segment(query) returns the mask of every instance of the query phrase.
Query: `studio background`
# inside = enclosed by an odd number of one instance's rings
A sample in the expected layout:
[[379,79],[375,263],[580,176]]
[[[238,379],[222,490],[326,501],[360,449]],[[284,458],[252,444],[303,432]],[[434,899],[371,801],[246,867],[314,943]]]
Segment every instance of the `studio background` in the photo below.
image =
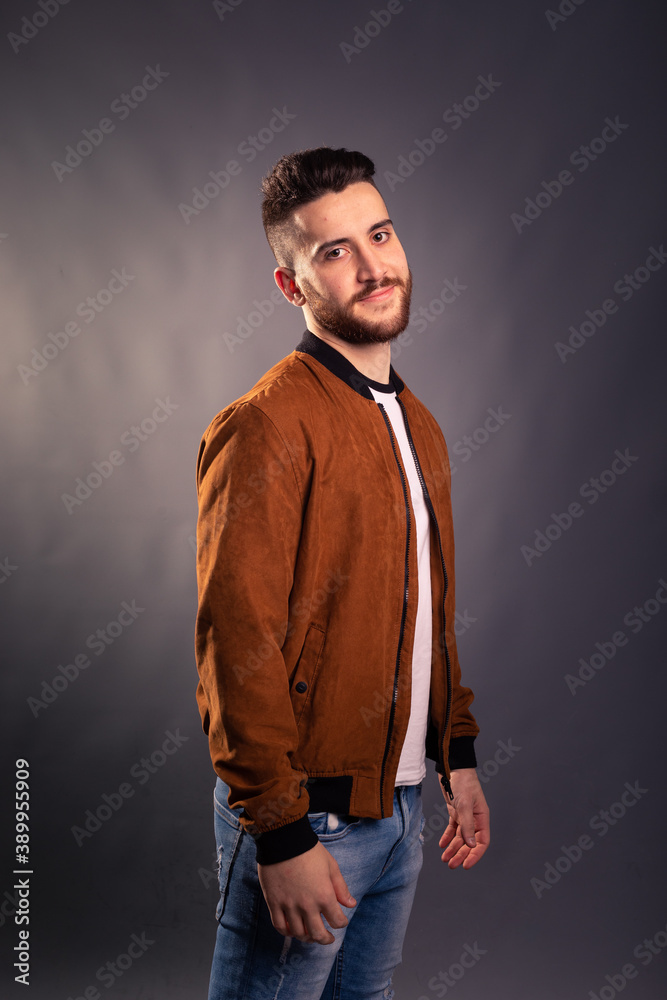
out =
[[[535,2],[271,3],[266,0],[214,2],[9,1],[2,16],[3,155],[0,229],[3,335],[0,611],[3,620],[2,853],[0,924],[2,995],[47,1000],[101,996],[190,1000],[206,996],[217,898],[212,813],[213,772],[195,703],[195,464],[200,438],[210,419],[296,346],[304,330],[301,313],[273,296],[272,259],[260,222],[260,181],[283,152],[324,144],[362,150],[376,162],[378,182],[414,273],[412,323],[392,352],[394,368],[440,422],[451,452],[457,555],[458,643],[465,681],[476,691],[479,771],[492,812],[492,848],[475,870],[450,872],[439,860],[442,797],[431,762],[424,788],[425,860],[395,986],[397,999],[528,1000],[657,1000],[664,995],[667,936],[664,840],[664,654],[667,590],[664,511],[665,257],[664,14],[658,2]],[[15,984],[14,777],[20,757],[30,764],[30,987]]]

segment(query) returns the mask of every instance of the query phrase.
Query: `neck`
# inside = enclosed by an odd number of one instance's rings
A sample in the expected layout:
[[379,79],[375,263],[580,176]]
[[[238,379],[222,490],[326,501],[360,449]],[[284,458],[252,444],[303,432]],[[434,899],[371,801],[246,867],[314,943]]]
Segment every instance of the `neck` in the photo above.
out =
[[363,344],[352,344],[327,331],[313,331],[312,332],[346,357],[357,370],[370,379],[385,384],[389,383],[391,357],[390,342]]

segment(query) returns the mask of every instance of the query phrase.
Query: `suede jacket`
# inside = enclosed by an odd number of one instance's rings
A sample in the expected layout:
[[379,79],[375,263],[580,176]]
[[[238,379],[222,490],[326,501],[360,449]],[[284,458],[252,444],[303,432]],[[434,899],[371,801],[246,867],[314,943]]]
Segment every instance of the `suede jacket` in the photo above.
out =
[[[412,651],[417,609],[417,563],[415,522],[406,472],[387,412],[370,394],[369,381],[339,351],[308,331],[294,351],[271,368],[247,393],[221,411],[206,429],[198,455],[197,573],[199,598],[195,645],[199,680],[197,700],[215,771],[229,786],[228,806],[241,807],[240,824],[256,839],[258,863],[270,864],[299,855],[318,843],[306,813],[324,811],[378,819],[392,815],[395,777],[410,715]],[[454,631],[454,545],[447,446],[436,420],[391,367],[390,374],[404,415],[430,518],[432,613],[432,664],[426,754],[433,761],[448,795],[450,769],[475,766],[474,739],[479,730],[470,709],[473,693],[462,685]]]

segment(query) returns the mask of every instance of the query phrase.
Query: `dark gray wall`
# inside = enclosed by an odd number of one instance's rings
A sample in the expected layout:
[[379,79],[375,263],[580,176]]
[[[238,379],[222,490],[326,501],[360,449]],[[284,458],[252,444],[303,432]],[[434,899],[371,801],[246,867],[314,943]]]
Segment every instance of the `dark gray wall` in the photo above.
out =
[[[392,357],[398,373],[435,414],[447,438],[454,467],[460,654],[482,729],[477,751],[493,818],[493,848],[476,870],[451,872],[438,860],[442,797],[432,769],[425,784],[426,859],[396,984],[397,997],[517,1000],[655,999],[664,996],[667,911],[664,890],[664,655],[667,560],[663,506],[665,241],[664,39],[660,3],[544,3],[436,2],[371,3],[70,2],[62,6],[13,1],[3,5],[1,274],[3,308],[1,610],[3,621],[2,827],[11,836],[14,760],[27,758],[31,775],[31,991],[13,985],[13,848],[2,854],[2,994],[67,1000],[96,985],[103,996],[187,1000],[205,996],[215,925],[211,797],[214,777],[195,705],[194,613],[195,458],[201,434],[213,415],[295,347],[304,329],[301,314],[271,300],[273,264],[259,220],[259,182],[281,153],[324,143],[362,149],[370,155],[415,276],[413,323]],[[132,935],[154,942],[120,977],[96,972],[126,950]],[[195,215],[182,207],[232,159],[239,168]],[[76,835],[107,795],[111,802],[92,836]],[[486,99],[442,116],[473,93],[483,77]],[[467,944],[479,958],[457,981]],[[66,151],[83,140],[91,132],[80,163]],[[252,158],[246,137],[260,134],[262,147]],[[373,10],[388,24],[365,32]],[[76,485],[96,471],[88,494]],[[151,773],[139,762],[157,752]]]

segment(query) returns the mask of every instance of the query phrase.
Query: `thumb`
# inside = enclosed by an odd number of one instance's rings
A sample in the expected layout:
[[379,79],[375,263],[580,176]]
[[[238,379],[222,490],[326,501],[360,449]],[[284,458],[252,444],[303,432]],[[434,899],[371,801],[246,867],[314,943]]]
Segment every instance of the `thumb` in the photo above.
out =
[[459,810],[459,826],[460,834],[467,845],[472,848],[476,846],[476,842],[474,821],[472,809]]

